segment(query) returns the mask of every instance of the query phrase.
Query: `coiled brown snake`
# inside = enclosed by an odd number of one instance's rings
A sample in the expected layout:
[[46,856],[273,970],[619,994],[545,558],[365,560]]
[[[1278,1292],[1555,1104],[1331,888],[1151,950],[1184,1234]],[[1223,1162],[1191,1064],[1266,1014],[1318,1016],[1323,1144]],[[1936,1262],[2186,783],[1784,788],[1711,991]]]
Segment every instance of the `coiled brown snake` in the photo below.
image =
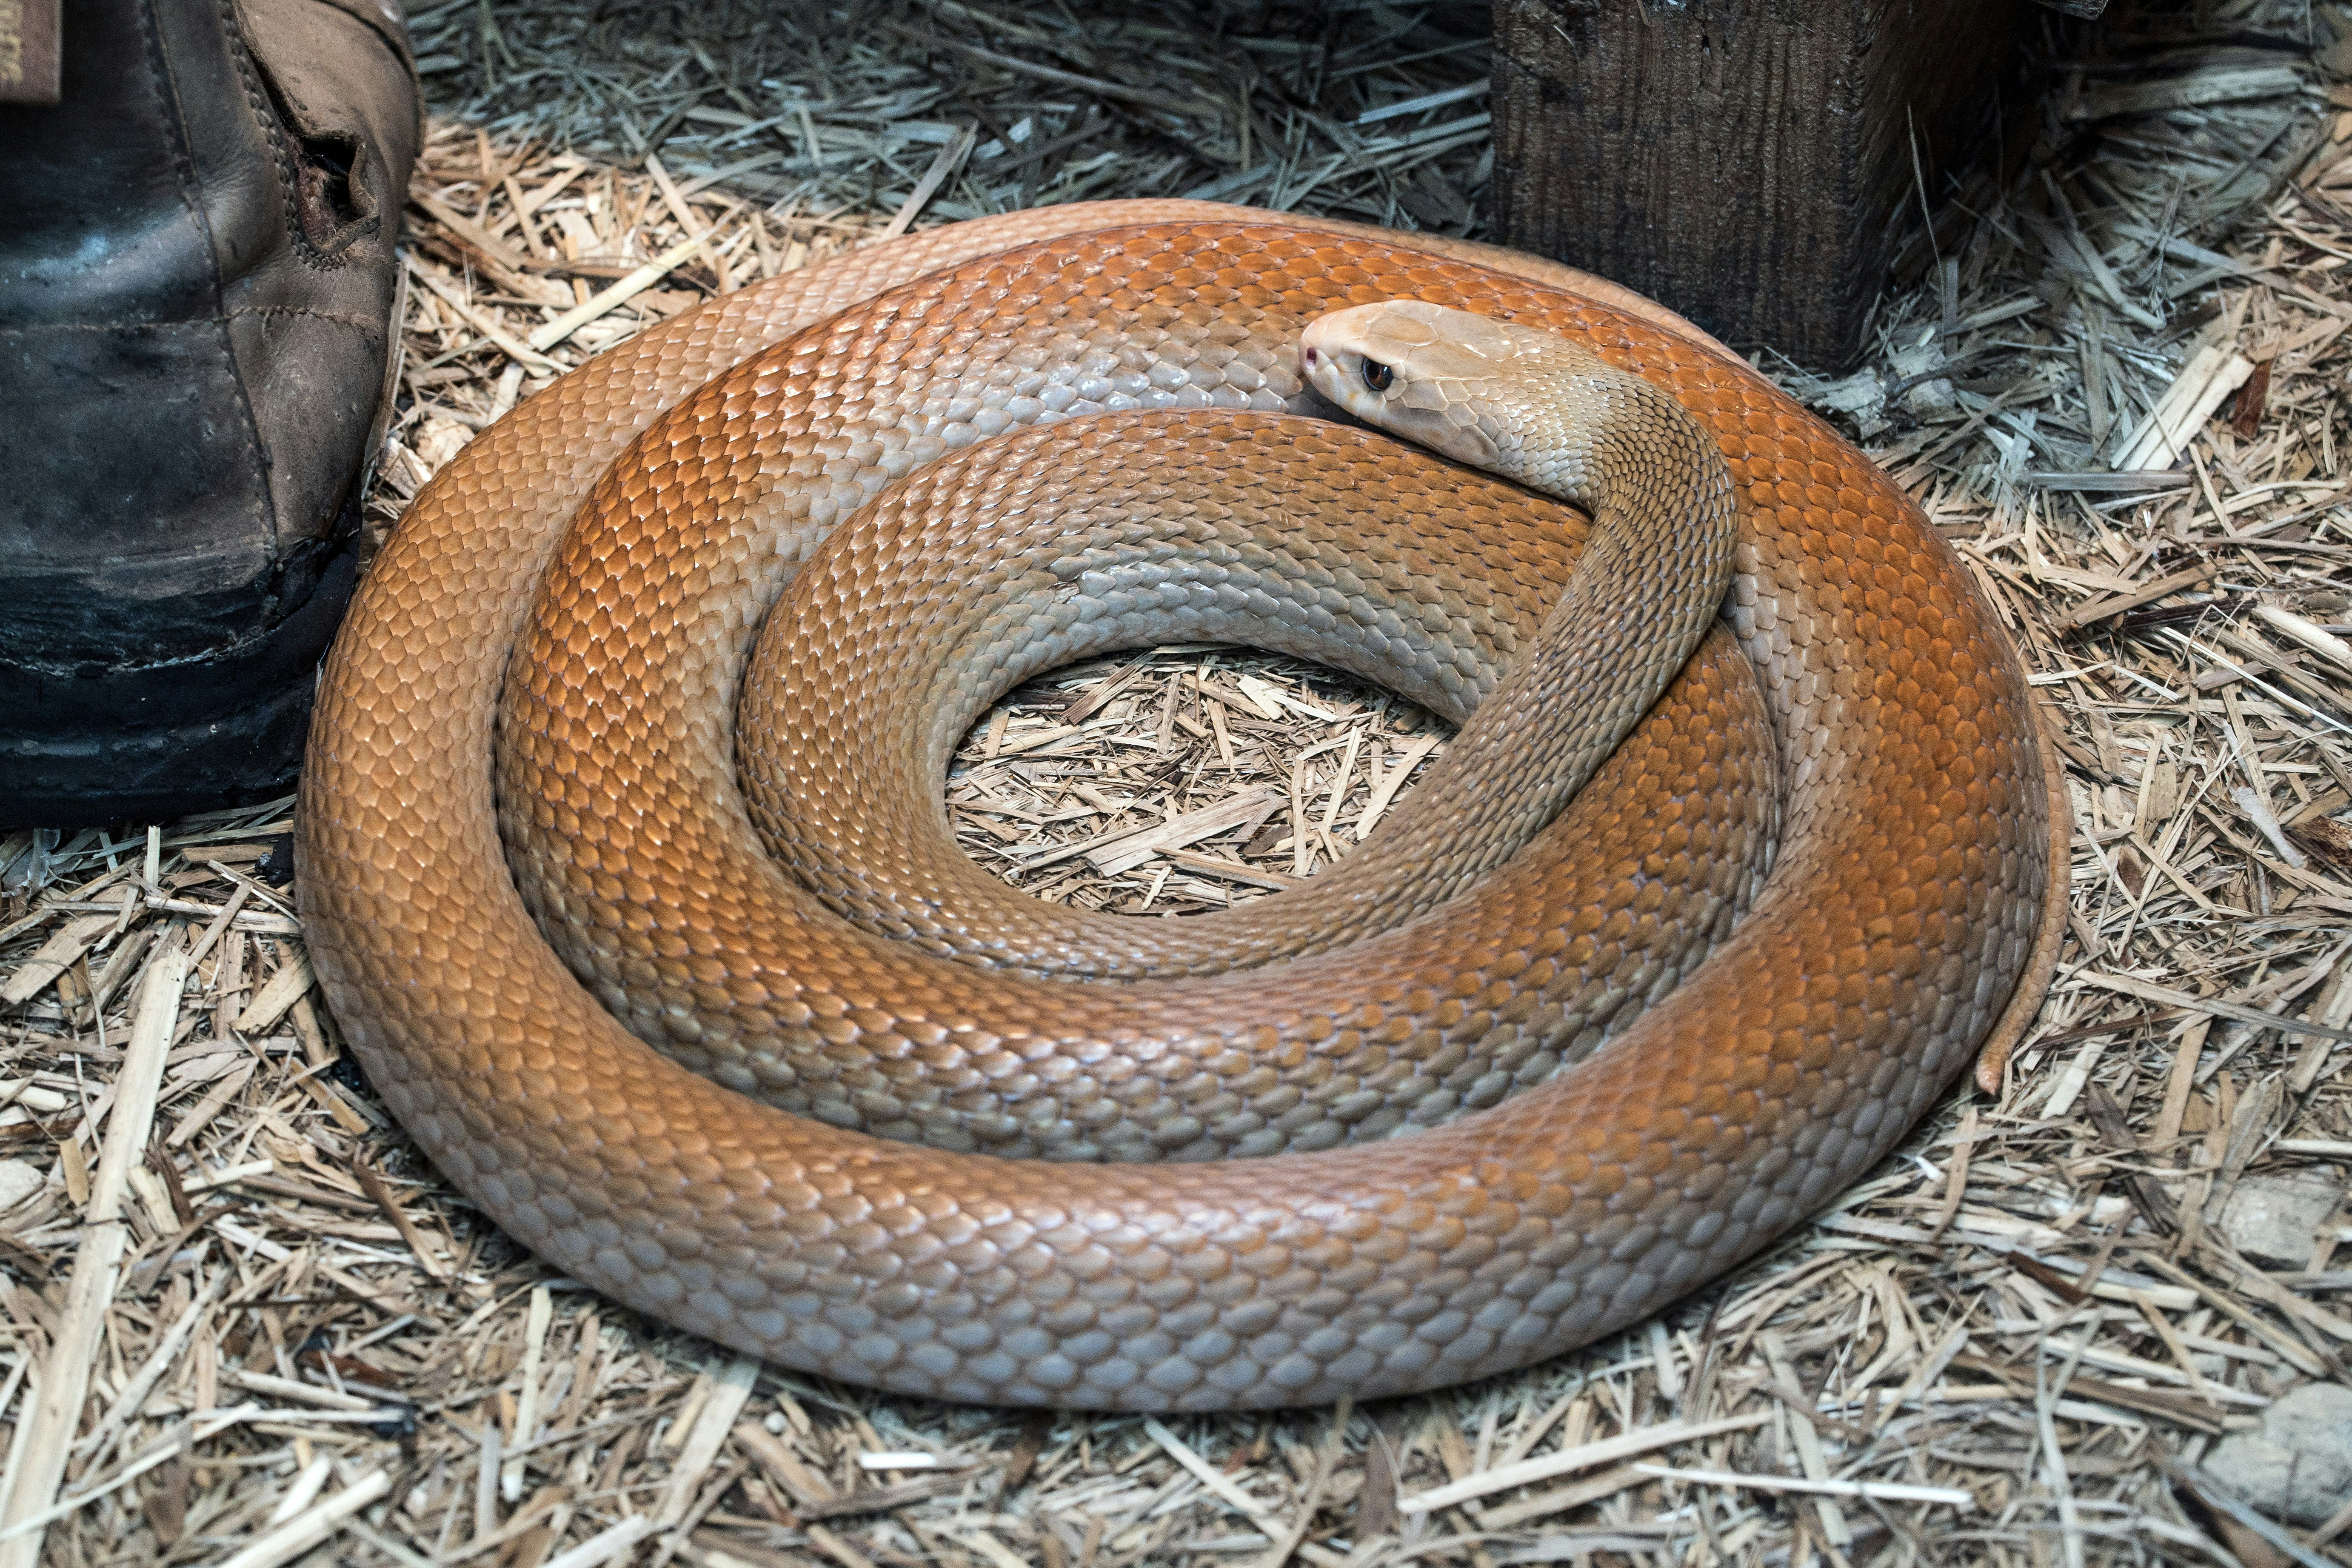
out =
[[[1521,1365],[1634,1321],[1754,1253],[1879,1160],[1974,1054],[1997,1066],[2047,982],[2064,816],[2014,654],[1954,558],[1890,480],[1736,359],[1647,302],[1562,268],[1478,247],[1173,202],[1042,209],[928,231],[723,298],[593,359],[482,434],[421,493],[363,585],[326,671],[302,788],[300,889],[311,949],[335,1014],[382,1095],[440,1168],[520,1241],[610,1296],[734,1347],[866,1384],[959,1399],[1097,1407],[1207,1408],[1393,1394]],[[1466,725],[1444,768],[1376,838],[1306,889],[1198,921],[1120,921],[1038,907],[978,873],[946,840],[936,781],[961,729],[1014,679],[1083,653],[1197,635],[1202,627],[1356,667]],[[1737,510],[1725,620],[1653,707],[1680,655],[1549,654],[1548,607],[1600,592],[1568,565],[1584,525],[1570,511],[1376,435],[1301,420],[1300,330],[1341,306],[1414,299],[1556,335],[1607,385],[1679,405],[1722,451]],[[1590,771],[1561,708],[1652,710],[1556,821],[1520,742],[1555,775]],[[1697,638],[1715,600],[1698,545],[1680,594],[1624,587],[1626,616]],[[1639,412],[1620,468],[1650,484],[1649,437],[1670,415]],[[1511,673],[1549,657],[1577,696]],[[738,691],[770,729],[730,733]]]

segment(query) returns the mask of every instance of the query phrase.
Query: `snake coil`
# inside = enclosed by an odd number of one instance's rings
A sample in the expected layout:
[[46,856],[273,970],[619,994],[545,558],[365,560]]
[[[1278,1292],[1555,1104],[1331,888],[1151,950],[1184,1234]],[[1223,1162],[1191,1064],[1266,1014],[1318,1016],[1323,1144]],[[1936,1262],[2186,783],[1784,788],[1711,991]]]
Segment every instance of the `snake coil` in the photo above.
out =
[[[299,850],[305,924],[330,1002],[377,1089],[436,1163],[509,1232],[578,1279],[730,1346],[862,1384],[956,1399],[1103,1408],[1214,1408],[1394,1394],[1518,1366],[1636,1320],[1759,1249],[1880,1159],[1973,1055],[2013,1034],[2045,981],[2062,815],[2015,655],[1953,556],[1885,476],[1734,357],[1622,289],[1492,248],[1184,203],[1120,203],[1011,215],[913,235],[719,300],[596,357],[488,429],[423,490],[364,584],[326,670],[303,782]],[[1448,843],[1444,813],[1519,788],[1465,763],[1415,806],[1435,856],[1382,851],[1392,826],[1309,888],[1200,922],[1089,920],[1014,898],[942,847],[936,780],[963,721],[1028,669],[1201,624],[1363,668],[1470,727],[1526,731],[1549,710],[1511,695],[1586,530],[1568,510],[1365,432],[1318,422],[1297,366],[1300,328],[1333,310],[1402,299],[1543,330],[1671,396],[1722,449],[1737,515],[1726,619],[1558,820]],[[1645,586],[1623,608],[1643,622],[1675,613]],[[1594,673],[1596,702],[1636,702],[1617,675]],[[940,596],[950,545],[972,597]],[[873,716],[904,702],[916,720],[878,739]]]

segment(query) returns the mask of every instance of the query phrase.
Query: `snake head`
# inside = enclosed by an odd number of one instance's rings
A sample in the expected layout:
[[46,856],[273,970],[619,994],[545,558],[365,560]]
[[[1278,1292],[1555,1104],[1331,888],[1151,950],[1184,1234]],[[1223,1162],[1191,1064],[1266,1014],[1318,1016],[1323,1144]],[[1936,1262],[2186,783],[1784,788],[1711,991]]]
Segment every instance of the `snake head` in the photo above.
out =
[[1465,311],[1413,300],[1396,300],[1347,308],[1318,317],[1305,329],[1298,346],[1302,377],[1322,396],[1368,424],[1474,466],[1511,478],[1517,435],[1493,394],[1513,377],[1520,349],[1512,326]]

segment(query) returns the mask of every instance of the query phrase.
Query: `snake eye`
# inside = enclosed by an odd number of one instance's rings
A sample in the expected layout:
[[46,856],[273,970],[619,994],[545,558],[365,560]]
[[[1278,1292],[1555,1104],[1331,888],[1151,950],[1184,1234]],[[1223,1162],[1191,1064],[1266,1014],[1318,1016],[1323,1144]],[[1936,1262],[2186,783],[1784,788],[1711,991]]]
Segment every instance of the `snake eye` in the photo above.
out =
[[1372,392],[1385,392],[1393,383],[1393,372],[1391,366],[1385,363],[1366,359],[1362,363],[1361,374],[1365,384]]

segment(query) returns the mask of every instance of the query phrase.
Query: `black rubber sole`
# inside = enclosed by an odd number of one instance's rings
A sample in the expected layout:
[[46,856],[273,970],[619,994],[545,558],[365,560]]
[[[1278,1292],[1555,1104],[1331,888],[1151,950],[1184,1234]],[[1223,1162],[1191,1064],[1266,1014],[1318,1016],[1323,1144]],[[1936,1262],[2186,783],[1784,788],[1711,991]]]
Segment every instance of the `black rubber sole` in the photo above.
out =
[[159,820],[262,801],[288,792],[299,772],[320,663],[357,580],[356,540],[347,537],[301,606],[264,637],[221,656],[129,668],[59,673],[0,664],[0,827],[79,827]]

